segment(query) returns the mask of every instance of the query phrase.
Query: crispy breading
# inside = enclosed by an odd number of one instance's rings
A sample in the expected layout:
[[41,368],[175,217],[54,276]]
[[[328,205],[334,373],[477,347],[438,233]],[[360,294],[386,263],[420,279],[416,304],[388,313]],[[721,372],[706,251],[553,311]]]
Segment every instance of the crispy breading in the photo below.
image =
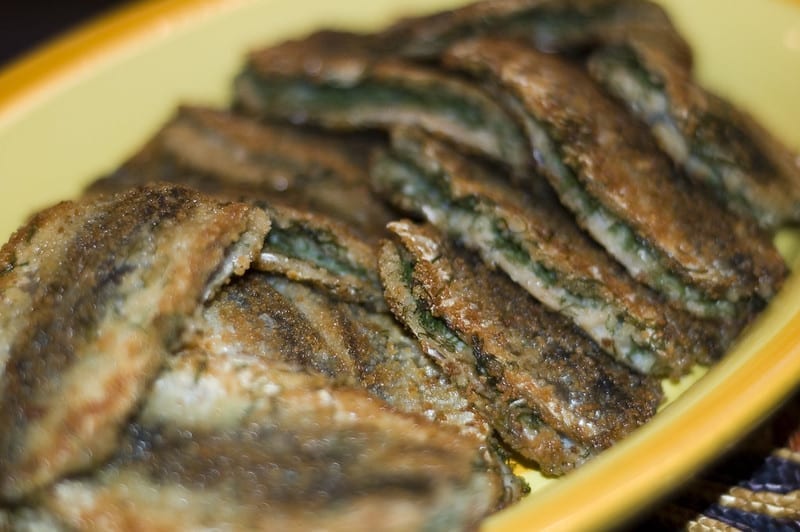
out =
[[144,187],[117,194],[61,203],[34,216],[0,251],[0,385],[0,497],[15,500],[59,478],[63,474],[88,468],[107,458],[117,446],[119,432],[173,346],[179,341],[187,320],[232,274],[242,274],[261,248],[270,223],[264,212],[241,203],[222,203],[180,186]]
[[707,186],[729,207],[745,215],[755,217],[764,228],[771,229],[800,221],[800,164],[794,154],[746,113],[734,107],[731,103],[699,86],[688,71],[662,50],[652,46],[627,47],[617,46],[600,50],[590,57],[589,71],[609,92],[624,101],[630,111],[648,125],[659,145],[688,176]]
[[399,124],[416,125],[436,134],[450,139],[469,150],[507,164],[517,173],[524,173],[531,162],[522,132],[501,106],[474,84],[430,66],[421,65],[384,54],[371,36],[329,31],[315,33],[301,40],[289,41],[251,53],[246,66],[237,78],[235,87],[237,106],[254,115],[317,125],[339,130],[374,128],[384,129]]
[[392,154],[377,157],[372,167],[371,178],[376,189],[397,206],[425,219],[480,254],[489,268],[496,267],[506,272],[513,280],[548,307],[569,317],[613,357],[641,372],[663,376],[680,376],[694,360],[713,358],[725,348],[734,332],[712,321],[700,320],[666,304],[653,292],[634,280],[603,250],[581,231],[544,184],[534,194],[513,186],[495,169],[468,158],[454,148],[420,131],[403,128],[393,131]]
[[646,421],[654,414],[662,396],[659,383],[652,378],[640,375],[612,360],[567,319],[547,310],[503,275],[486,269],[475,256],[450,247],[438,232],[430,226],[420,227],[408,222],[393,222],[389,227],[398,237],[382,246],[379,262],[388,304],[395,315],[411,329],[427,353],[434,358],[452,382],[461,388],[476,408],[487,417],[506,443],[522,455],[537,462],[544,473],[560,475],[583,463]]
[[458,43],[447,52],[444,62],[495,85],[526,126],[528,137],[540,168],[558,194],[583,227],[630,271],[634,277],[663,293],[675,303],[701,315],[735,314],[734,304],[756,297],[767,300],[775,294],[788,272],[771,239],[749,219],[732,215],[704,194],[702,190],[693,189],[675,175],[668,159],[660,153],[646,130],[597,87],[586,73],[562,58],[537,51],[518,41],[495,38],[480,38]]

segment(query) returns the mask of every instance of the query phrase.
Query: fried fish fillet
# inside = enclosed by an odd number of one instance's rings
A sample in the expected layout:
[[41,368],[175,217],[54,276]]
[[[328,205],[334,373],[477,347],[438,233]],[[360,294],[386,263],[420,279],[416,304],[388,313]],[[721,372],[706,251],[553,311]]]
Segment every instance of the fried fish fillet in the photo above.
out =
[[449,247],[432,226],[420,227],[408,222],[393,222],[389,227],[399,238],[382,246],[380,256],[380,271],[390,309],[416,336],[427,353],[434,358],[452,382],[462,389],[476,408],[487,417],[506,443],[522,455],[537,462],[544,473],[555,475],[564,473],[586,461],[645,422],[654,414],[663,395],[658,382],[618,364],[604,353],[566,318],[547,310],[503,275],[489,271],[473,256]]
[[371,128],[385,128],[401,124],[419,126],[433,133],[450,139],[469,150],[505,163],[518,172],[524,172],[531,163],[524,137],[517,125],[494,100],[474,85],[430,67],[420,65],[381,53],[379,45],[371,36],[325,31],[313,34],[301,40],[290,41],[249,54],[247,65],[236,80],[235,93],[237,104],[246,111],[257,115],[344,130]]
[[[391,315],[373,311],[360,305],[337,302],[319,290],[284,278],[274,276],[268,278],[269,290],[274,289],[293,312],[299,313],[299,318],[311,325],[339,359],[348,361],[347,371],[341,371],[335,378],[350,385],[363,388],[401,412],[418,415],[438,424],[453,428],[466,437],[472,438],[484,457],[484,461],[497,471],[503,481],[504,491],[503,505],[518,500],[524,491],[524,486],[508,467],[506,455],[495,438],[492,427],[483,415],[475,410],[463,392],[451,383],[434,362],[424,354],[416,340],[408,336]],[[318,350],[305,360],[318,364],[331,356],[330,351]]]
[[386,310],[377,269],[377,260],[373,247],[353,233],[348,226],[314,213],[282,207],[271,207],[257,202],[270,214],[271,228],[258,259],[254,263],[254,267],[263,271],[282,274],[293,280],[314,284],[340,299],[366,305],[375,310]]
[[263,200],[275,205],[283,205],[325,214],[348,224],[362,236],[374,240],[384,236],[384,227],[392,218],[392,214],[372,196],[367,185],[367,155],[375,141],[371,139],[340,134],[336,137],[283,125],[258,123],[251,119],[220,110],[183,105],[175,115],[143,149],[114,172],[92,184],[88,192],[116,191],[148,183],[163,181],[183,184],[210,194],[231,199]]
[[492,35],[521,38],[542,50],[551,52],[574,53],[606,44],[619,43],[638,44],[644,42],[663,50],[687,68],[692,64],[691,48],[677,31],[662,8],[653,2],[638,0],[483,0],[455,9],[426,16],[404,19],[385,30],[378,37],[384,46],[401,55],[428,59],[437,57],[452,44],[459,40],[480,35]]
[[[366,361],[382,368],[358,367],[356,382],[364,375],[377,375],[399,364],[407,370],[405,375],[394,374],[395,382],[385,382],[379,394],[376,387],[367,387],[374,398],[345,387],[353,382],[353,372],[342,364],[322,362],[332,354],[324,340],[330,334],[316,334],[328,321],[312,322],[296,310],[294,296],[303,300],[315,293],[309,286],[251,271],[224,288],[206,308],[195,326],[198,332],[179,355],[171,359],[153,387],[136,423],[149,430],[167,427],[197,434],[224,432],[263,423],[281,423],[281,430],[297,437],[297,447],[321,446],[317,439],[339,442],[343,448],[350,437],[339,432],[354,422],[368,426],[379,424],[386,442],[368,441],[368,445],[384,449],[342,448],[342,456],[328,456],[345,467],[336,475],[346,482],[362,482],[356,488],[377,499],[377,505],[393,504],[392,496],[404,502],[404,493],[384,493],[379,487],[384,480],[381,469],[369,459],[370,453],[393,453],[394,444],[406,439],[405,430],[431,431],[422,438],[431,443],[449,441],[458,448],[452,460],[465,462],[454,467],[455,471],[471,468],[476,476],[484,476],[487,482],[473,511],[484,513],[502,504],[510,483],[518,488],[518,480],[484,450],[485,430],[481,421],[458,396],[453,397],[452,390],[436,371],[423,373],[411,368],[409,350],[415,359],[425,359],[413,342],[401,334],[393,321],[375,320],[374,336],[381,338],[364,344],[369,350],[380,346],[386,350],[374,353],[375,360]],[[421,463],[418,470],[411,467],[406,473],[421,476],[420,481],[448,485],[450,477],[442,478]],[[305,464],[299,456],[295,458],[297,475],[305,476],[320,472],[319,464]],[[352,493],[333,493],[330,505],[347,505]],[[438,514],[466,512],[454,497],[452,510],[435,509]],[[412,513],[424,514],[430,507],[416,502],[407,509]],[[331,405],[347,404],[349,411],[330,413]],[[327,377],[303,371],[323,367]],[[393,409],[418,415],[404,418],[388,408],[390,404]],[[354,469],[359,456],[367,455],[363,468]],[[334,471],[335,465],[327,464],[321,471]],[[392,469],[392,456],[382,455]],[[422,376],[425,386],[412,382]],[[302,427],[316,431],[308,436]],[[287,513],[297,512],[297,508],[289,507]],[[360,526],[375,526],[371,521]],[[336,515],[328,515],[336,524]],[[327,485],[323,478],[318,487]]]
[[539,52],[518,41],[495,38],[482,38],[461,42],[448,51],[444,61],[452,67],[466,71],[491,83],[524,125],[539,168],[584,229],[626,267],[633,276],[691,312],[704,317],[733,316],[750,300],[768,300],[778,290],[788,270],[769,237],[748,218],[734,216],[699,190],[691,188],[676,176],[668,160],[660,153],[646,130],[605,95],[582,70],[557,57]]
[[376,313],[354,304],[337,304],[324,294],[309,287],[278,277],[271,277],[269,281],[270,286],[310,323],[318,324],[317,331],[332,345],[344,347],[352,365],[348,383],[362,387],[400,411],[419,414],[439,423],[454,427],[463,433],[485,441],[492,437],[492,429],[486,420],[471,407],[461,391],[450,383],[433,361],[424,354],[415,339],[408,336],[390,314]]
[[705,90],[695,83],[690,73],[662,50],[652,47],[613,46],[602,49],[592,55],[588,64],[590,73],[612,94],[624,101],[629,109],[649,126],[660,147],[693,179],[709,186],[726,205],[740,213],[755,217],[762,226],[769,229],[800,221],[800,163],[796,156],[751,117],[720,97]]
[[[503,505],[519,498],[524,487],[507,466],[488,422],[470,406],[463,394],[445,378],[435,364],[424,355],[416,341],[405,334],[390,315],[374,312],[358,305],[343,303],[312,287],[278,276],[268,276],[252,270],[242,277],[234,280],[204,309],[192,346],[200,355],[185,354],[170,363],[169,370],[160,375],[139,420],[148,425],[161,425],[174,418],[202,429],[221,415],[232,424],[265,400],[262,396],[269,387],[268,381],[251,382],[259,372],[248,360],[253,357],[326,376],[331,384],[361,388],[398,411],[415,415],[460,434],[471,441],[485,463],[503,482]],[[231,370],[236,375],[225,377]]]
[[[210,416],[198,425],[170,415],[182,412],[168,408],[158,424],[134,423],[114,459],[92,475],[63,480],[35,498],[39,511],[69,530],[198,530],[370,530],[378,524],[388,530],[470,530],[491,510],[502,488],[496,475],[485,469],[471,441],[450,430],[395,411],[360,390],[332,388],[326,378],[296,371],[254,355],[225,353],[181,362],[193,367],[194,377],[234,395],[218,394],[214,397],[223,409],[236,400],[249,401],[247,410],[235,416],[218,414],[219,408],[209,409]],[[185,393],[194,392],[192,378],[183,380]]]
[[403,128],[395,130],[392,136],[392,151],[376,158],[371,171],[373,186],[398,207],[425,219],[480,254],[489,267],[499,267],[517,283],[549,308],[567,316],[606,351],[623,363],[643,373],[675,377],[685,372],[696,358],[713,359],[722,351],[724,344],[718,334],[719,324],[699,320],[660,301],[655,294],[634,280],[607,254],[582,232],[548,190],[527,194],[509,184],[494,170],[462,155],[452,147],[420,131]]
[[59,204],[32,217],[0,251],[0,427],[0,498],[14,501],[70,472],[85,469],[107,458],[115,448],[119,432],[174,344],[179,340],[188,317],[232,275],[242,273],[259,252],[270,224],[264,212],[241,203],[222,203],[180,186],[155,186]]

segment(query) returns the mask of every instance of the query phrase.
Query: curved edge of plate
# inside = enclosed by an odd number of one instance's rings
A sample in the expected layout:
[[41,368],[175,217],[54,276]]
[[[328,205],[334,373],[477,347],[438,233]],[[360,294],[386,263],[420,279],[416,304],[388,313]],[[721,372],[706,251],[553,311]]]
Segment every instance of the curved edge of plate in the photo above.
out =
[[100,64],[112,61],[141,42],[153,40],[179,28],[216,15],[221,11],[233,8],[249,0],[174,0],[154,1],[139,0],[100,15],[38,46],[0,70],[0,126],[21,114],[52,92]]

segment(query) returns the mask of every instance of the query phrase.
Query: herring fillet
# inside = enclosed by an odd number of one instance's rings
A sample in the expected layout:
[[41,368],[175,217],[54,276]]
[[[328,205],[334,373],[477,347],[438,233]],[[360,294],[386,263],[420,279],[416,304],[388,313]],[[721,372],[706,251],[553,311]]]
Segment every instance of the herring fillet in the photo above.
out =
[[[267,275],[251,269],[242,277],[234,280],[204,309],[201,322],[192,326],[201,333],[190,344],[200,352],[226,354],[232,366],[240,367],[237,379],[250,379],[253,375],[239,354],[289,366],[297,370],[323,375],[337,386],[361,388],[398,411],[424,418],[471,441],[487,467],[503,481],[502,500],[495,501],[498,505],[510,503],[520,497],[523,486],[510,470],[487,421],[473,409],[459,389],[450,384],[435,364],[424,355],[416,341],[405,333],[391,315],[374,311],[364,306],[343,302],[316,287],[296,282],[279,275]],[[236,419],[263,398],[241,399],[242,393],[215,385],[214,371],[209,381],[179,361],[180,369],[163,373],[152,387],[155,391],[142,411],[141,420],[151,425],[168,422],[163,416],[178,417],[202,427],[219,412],[230,412],[225,416]],[[172,399],[178,393],[188,399]],[[268,389],[260,384],[255,392]],[[201,368],[202,364],[193,363],[189,366]],[[193,388],[192,392],[185,392],[187,385]],[[175,406],[180,404],[180,412],[174,412]]]
[[[273,316],[269,323],[281,316],[293,315],[297,326],[285,320],[270,325],[285,334],[285,330],[307,324],[324,343],[325,348],[310,348],[302,359],[294,357],[305,368],[317,367],[334,358],[343,362],[327,374],[339,382],[364,389],[401,412],[419,415],[437,424],[455,429],[465,437],[472,439],[484,458],[484,462],[499,474],[503,481],[504,491],[502,505],[518,500],[524,488],[507,466],[505,454],[500,448],[486,419],[471,406],[461,390],[451,384],[435,363],[424,354],[415,339],[408,336],[390,314],[375,311],[362,305],[338,301],[320,288],[292,281],[282,276],[261,276],[251,271],[244,280],[236,282],[238,295],[224,306],[231,308],[236,303],[247,316]],[[284,361],[291,360],[285,355],[297,349],[302,340],[285,344],[284,349],[271,349]],[[256,309],[265,309],[264,301],[268,297],[277,312]],[[262,328],[262,332],[274,338],[276,333]],[[220,344],[231,343],[228,339]]]
[[262,211],[240,203],[223,203],[181,187],[154,186],[64,203],[38,213],[12,236],[0,252],[0,424],[0,498],[14,501],[68,473],[89,468],[112,454],[119,432],[171,348],[179,339],[188,317],[232,275],[243,273],[257,254],[270,225]]
[[768,236],[749,219],[731,214],[699,190],[693,189],[676,176],[667,158],[661,154],[643,127],[600,91],[588,75],[563,59],[539,52],[518,41],[496,38],[478,38],[455,44],[445,55],[445,64],[487,80],[524,124],[539,167],[566,206],[575,214],[579,223],[639,280],[665,295],[672,302],[702,317],[735,317],[751,299],[767,301],[779,290],[788,270]]
[[[433,389],[416,389],[412,381],[420,375],[400,377],[406,384],[406,402],[400,410],[414,415],[398,414],[392,401],[371,391],[373,398],[352,387],[354,374],[340,364],[328,364],[328,370],[317,372],[322,360],[331,354],[317,328],[329,325],[308,320],[294,308],[295,300],[316,293],[311,287],[252,271],[225,287],[193,325],[197,332],[156,380],[135,423],[144,430],[155,431],[166,428],[223,439],[246,428],[250,432],[265,428],[273,431],[249,453],[262,455],[272,466],[266,487],[260,491],[265,500],[246,501],[245,514],[258,512],[248,505],[269,502],[274,525],[298,527],[319,526],[322,517],[304,512],[295,502],[307,497],[318,506],[313,513],[326,515],[328,527],[356,526],[349,514],[405,507],[407,516],[392,515],[387,522],[405,526],[425,519],[460,528],[459,519],[469,523],[501,504],[511,474],[500,470],[483,448],[484,432],[475,432],[479,424],[472,420],[468,429],[457,424],[469,410],[461,405],[462,414],[455,421],[443,423],[441,418],[431,419],[423,407],[436,409],[446,416],[455,411],[450,401],[429,402],[443,386],[433,376]],[[438,447],[446,443],[454,446],[454,454],[440,460]],[[224,492],[213,494],[235,507],[240,503]],[[388,350],[384,356],[406,358],[406,354]],[[440,474],[438,467],[452,467],[456,474]],[[397,482],[408,476],[408,493]],[[254,479],[264,469],[252,465]],[[373,458],[387,461],[384,468],[373,462]],[[418,403],[415,394],[423,393],[425,402]],[[363,498],[376,508],[367,511]],[[355,528],[375,525],[371,520]],[[362,307],[333,303],[350,309]],[[416,456],[417,452],[429,455],[427,459]],[[266,522],[268,514],[256,516]],[[282,474],[279,465],[290,470]],[[276,282],[281,292],[271,288]],[[320,463],[325,457],[333,463]]]
[[663,8],[654,2],[638,0],[485,0],[470,3],[462,7],[425,16],[403,19],[378,34],[377,40],[386,48],[403,56],[426,59],[436,58],[457,40],[482,35],[490,35],[521,38],[544,51],[575,54],[600,46],[616,43],[639,45],[645,43],[662,49],[687,69],[692,65],[692,53],[690,47],[673,25]]
[[376,157],[371,170],[372,186],[397,206],[425,219],[480,254],[489,267],[499,267],[521,286],[548,307],[569,317],[605,350],[620,361],[643,373],[675,377],[685,372],[695,359],[714,359],[727,345],[718,335],[719,324],[696,319],[660,301],[656,295],[635,281],[608,255],[581,231],[548,190],[531,195],[511,186],[489,167],[467,158],[452,147],[418,130],[399,128],[393,131],[391,153]]
[[334,136],[297,127],[272,123],[263,123],[219,109],[183,105],[175,114],[142,149],[113,172],[91,184],[87,193],[117,191],[153,182],[164,181],[186,185],[212,195],[234,200],[263,201],[276,206],[285,206],[324,214],[347,224],[362,237],[374,242],[385,236],[384,227],[394,216],[372,196],[367,185],[367,154],[376,141],[364,136],[338,134]]
[[347,225],[319,214],[278,206],[255,203],[266,210],[271,220],[271,230],[253,267],[262,271],[283,275],[295,281],[312,284],[340,300],[366,305],[375,311],[385,311],[385,306],[380,282],[377,272],[377,260],[372,244],[361,238]]
[[250,54],[246,65],[235,81],[235,102],[243,111],[258,116],[340,130],[383,129],[397,125],[415,125],[452,140],[470,151],[489,157],[509,166],[517,173],[524,173],[531,164],[523,133],[501,106],[475,85],[433,67],[418,64],[392,56],[372,36],[322,30],[300,40],[288,41]]
[[242,530],[268,529],[287,530],[370,530],[377,523],[389,530],[470,530],[489,511],[500,489],[496,476],[480,469],[480,458],[471,443],[454,432],[394,411],[361,390],[334,388],[322,376],[303,373],[241,352],[232,361],[228,354],[206,354],[193,374],[234,394],[219,396],[222,403],[254,396],[246,413],[238,418],[212,416],[201,428],[178,417],[158,426],[134,422],[114,460],[91,475],[61,481],[36,497],[37,508],[71,529],[81,530],[99,526],[106,530],[195,530],[199,528]]
[[651,46],[633,47],[617,45],[600,49],[591,55],[588,62],[589,73],[610,93],[621,99],[634,114],[648,125],[663,151],[693,179],[708,186],[727,206],[740,213],[755,217],[761,226],[770,229],[800,221],[800,164],[793,153],[751,117],[720,97],[705,90],[697,84],[688,71],[661,50]]
[[451,248],[433,228],[400,221],[389,225],[398,238],[382,246],[379,259],[380,270],[390,309],[416,336],[427,353],[434,358],[453,383],[463,389],[475,407],[488,418],[503,440],[519,454],[536,462],[545,474],[558,475],[577,467],[646,421],[654,414],[663,394],[656,380],[636,373],[612,360],[565,318],[546,309],[502,275],[487,270],[470,255]]

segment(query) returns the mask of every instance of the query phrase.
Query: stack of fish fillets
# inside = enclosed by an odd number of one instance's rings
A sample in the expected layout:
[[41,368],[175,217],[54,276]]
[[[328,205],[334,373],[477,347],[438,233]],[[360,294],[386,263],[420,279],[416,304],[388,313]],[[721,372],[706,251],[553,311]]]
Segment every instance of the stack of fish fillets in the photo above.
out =
[[105,193],[94,192],[41,213],[19,231],[3,249],[4,372],[1,414],[6,430],[0,438],[3,507],[0,522],[15,529],[198,529],[364,529],[378,522],[390,530],[472,528],[486,515],[520,498],[526,485],[511,472],[506,452],[489,424],[385,310],[373,248],[339,221],[285,207],[225,200],[174,184],[151,184]]
[[779,289],[788,271],[770,238],[777,226],[800,221],[800,170],[792,155],[749,117],[693,82],[690,49],[659,6],[642,0],[489,0],[431,16],[401,21],[374,35],[324,31],[253,52],[235,81],[232,111],[184,105],[135,156],[88,188],[84,196],[34,216],[1,250],[0,289],[0,421],[11,429],[0,436],[0,523],[68,529],[209,527],[306,529],[463,529],[520,498],[526,491],[509,458],[558,476],[590,460],[654,416],[663,398],[659,378],[679,379],[696,364],[714,364]]
[[[550,361],[553,354],[525,337],[532,329],[547,338],[552,314],[589,342],[605,364],[618,363],[639,376],[679,379],[696,363],[711,364],[726,352],[740,332],[778,291],[788,271],[770,238],[777,227],[800,221],[800,171],[795,156],[744,113],[697,85],[692,76],[692,52],[659,5],[641,0],[495,0],[397,23],[376,35],[323,31],[252,53],[235,83],[236,109],[255,117],[342,131],[385,131],[389,145],[373,151],[370,178],[374,193],[416,222],[390,223],[391,238],[381,246],[381,276],[390,310],[418,339],[426,351],[489,417],[498,420],[497,402],[525,410],[524,416],[505,413],[495,427],[506,443],[550,473],[563,472],[605,446],[598,435],[577,435],[564,417],[512,387],[521,368],[504,368],[505,360],[517,364],[532,351]],[[508,294],[493,303],[510,279],[550,314],[541,320],[520,301],[516,313],[503,308]],[[541,399],[559,387],[536,372],[545,366],[541,360],[522,371],[526,391]],[[539,437],[553,429],[548,452],[561,445],[575,455],[543,458],[541,448],[519,436],[527,431]],[[563,368],[555,373],[577,390],[579,379]],[[586,418],[575,426],[600,426]],[[614,417],[610,407],[603,407],[606,421]]]
[[391,133],[391,148],[373,159],[371,178],[380,195],[407,214],[427,221],[481,255],[489,267],[498,267],[550,308],[566,314],[612,355],[637,370],[659,376],[678,376],[694,361],[712,362],[779,287],[787,271],[768,234],[779,224],[796,222],[800,213],[800,172],[791,154],[745,115],[692,82],[690,51],[658,5],[636,0],[508,0],[476,3],[454,11],[401,22],[377,35],[355,35],[328,31],[252,53],[236,82],[237,108],[257,116],[341,130],[384,129]]

